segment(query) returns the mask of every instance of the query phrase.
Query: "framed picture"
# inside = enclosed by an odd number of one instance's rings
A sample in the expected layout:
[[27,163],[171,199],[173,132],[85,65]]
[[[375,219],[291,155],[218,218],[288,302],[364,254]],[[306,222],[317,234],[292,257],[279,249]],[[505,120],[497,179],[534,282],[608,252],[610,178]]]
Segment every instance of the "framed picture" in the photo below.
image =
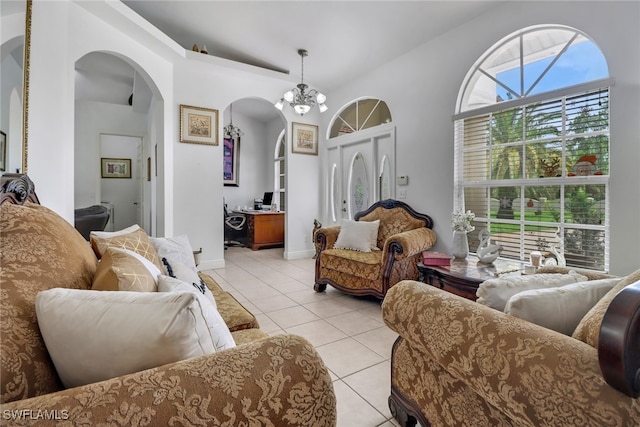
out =
[[180,142],[218,146],[218,110],[184,105],[180,105]]
[[240,137],[235,138],[224,138],[223,157],[223,182],[225,186],[239,186],[239,153]]
[[314,155],[318,155],[318,126],[294,122],[292,124],[292,153],[297,153]]
[[101,174],[102,178],[131,178],[131,159],[103,158],[101,158]]
[[0,131],[0,171],[6,171],[7,153],[7,138],[6,133]]

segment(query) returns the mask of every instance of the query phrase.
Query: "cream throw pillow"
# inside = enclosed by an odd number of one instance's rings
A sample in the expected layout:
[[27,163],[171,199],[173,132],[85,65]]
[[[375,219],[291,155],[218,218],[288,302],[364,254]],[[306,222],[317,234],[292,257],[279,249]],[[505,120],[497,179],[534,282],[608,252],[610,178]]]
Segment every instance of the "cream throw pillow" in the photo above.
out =
[[107,248],[98,264],[97,270],[93,280],[92,290],[117,291],[128,291],[153,292],[157,290],[157,281],[161,271],[152,263],[141,255],[129,250],[116,248]]
[[222,318],[216,307],[200,290],[192,284],[178,279],[163,275],[159,277],[158,288],[158,292],[192,292],[197,296],[203,309],[203,313],[211,335],[214,345],[216,351],[219,351],[235,347],[235,342],[226,324]]
[[57,372],[65,387],[69,388],[108,379],[189,358],[214,353],[215,347],[205,318],[201,300],[192,292],[171,293],[149,292],[102,292],[55,288],[47,291],[39,292],[36,298],[36,314],[41,333]]
[[380,220],[373,221],[347,221],[342,224],[340,230],[338,237],[333,247],[336,249],[347,249],[365,252],[370,252],[377,249],[377,239]]
[[507,303],[504,312],[514,316],[570,336],[586,313],[611,289],[619,282],[622,278],[605,278],[607,279],[594,280],[571,284],[560,287],[523,291],[512,296]]
[[508,300],[514,295],[527,290],[556,287],[568,284],[580,282],[588,280],[588,278],[572,270],[567,274],[554,274],[546,273],[530,275],[514,276],[507,276],[500,278],[492,279],[485,281],[480,284],[476,293],[478,303],[503,311]]
[[211,291],[197,273],[187,266],[178,262],[168,263],[167,261],[166,266],[170,277],[175,278],[183,282],[190,284],[194,290],[198,290],[203,295],[217,308],[217,304]]
[[150,237],[151,242],[161,259],[166,258],[171,263],[180,263],[189,267],[195,272],[197,269],[192,248],[188,238],[186,235],[182,235],[169,238],[158,238]]

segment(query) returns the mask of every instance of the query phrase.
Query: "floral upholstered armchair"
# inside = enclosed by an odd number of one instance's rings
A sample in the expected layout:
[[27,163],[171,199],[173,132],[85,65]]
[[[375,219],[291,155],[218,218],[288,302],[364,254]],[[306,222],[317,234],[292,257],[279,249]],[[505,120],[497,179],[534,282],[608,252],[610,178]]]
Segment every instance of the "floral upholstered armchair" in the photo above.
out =
[[[314,240],[317,251],[314,289],[318,292],[323,292],[328,284],[346,293],[354,295],[370,295],[382,299],[393,285],[402,280],[418,278],[417,266],[422,252],[432,247],[436,241],[436,236],[432,229],[433,221],[428,215],[419,213],[403,202],[389,199],[375,203],[367,209],[355,215],[355,222],[344,223],[340,226],[317,229],[314,233]],[[356,242],[346,242],[347,229],[353,230],[356,225],[365,225],[364,232],[356,229],[356,235],[362,237],[370,237],[370,247],[360,245]],[[374,226],[372,235],[368,236],[369,224]]]

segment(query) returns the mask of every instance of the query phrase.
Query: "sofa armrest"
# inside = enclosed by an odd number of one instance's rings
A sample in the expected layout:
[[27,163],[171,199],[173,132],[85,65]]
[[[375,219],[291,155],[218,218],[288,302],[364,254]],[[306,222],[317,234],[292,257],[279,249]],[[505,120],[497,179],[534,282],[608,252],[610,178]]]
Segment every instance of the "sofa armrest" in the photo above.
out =
[[400,335],[414,349],[437,363],[487,401],[513,419],[523,420],[522,425],[630,425],[640,417],[640,402],[623,394],[606,383],[599,367],[597,350],[582,342],[419,282],[402,281],[390,289],[383,303],[383,318],[386,324]]
[[314,243],[318,251],[332,248],[336,241],[338,237],[340,230],[341,226],[331,227],[321,228],[317,229],[314,233]]
[[394,256],[395,260],[399,260],[413,256],[431,248],[436,242],[436,235],[430,228],[418,228],[412,230],[403,232],[390,236],[385,242],[383,250],[383,259],[386,259],[390,253]]
[[278,335],[214,354],[187,360],[101,382],[2,405],[1,425],[77,425],[262,425],[295,425],[336,426],[336,402],[331,379],[324,364],[312,345],[302,338],[294,335]]

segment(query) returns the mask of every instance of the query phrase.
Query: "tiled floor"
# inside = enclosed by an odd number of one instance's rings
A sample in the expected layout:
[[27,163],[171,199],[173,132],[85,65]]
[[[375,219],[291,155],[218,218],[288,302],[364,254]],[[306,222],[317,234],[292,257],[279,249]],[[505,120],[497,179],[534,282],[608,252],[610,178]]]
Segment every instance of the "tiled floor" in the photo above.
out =
[[229,291],[249,310],[256,315],[263,331],[269,334],[292,333],[305,337],[314,345],[330,370],[337,399],[338,427],[392,427],[398,425],[391,415],[387,403],[390,387],[390,365],[391,347],[397,335],[382,322],[380,301],[348,296],[329,286],[324,293],[316,293],[313,289],[315,259],[306,259],[289,261],[283,260],[283,249],[265,249],[254,251],[244,248],[229,248],[225,253],[226,268],[207,271],[223,288]]

